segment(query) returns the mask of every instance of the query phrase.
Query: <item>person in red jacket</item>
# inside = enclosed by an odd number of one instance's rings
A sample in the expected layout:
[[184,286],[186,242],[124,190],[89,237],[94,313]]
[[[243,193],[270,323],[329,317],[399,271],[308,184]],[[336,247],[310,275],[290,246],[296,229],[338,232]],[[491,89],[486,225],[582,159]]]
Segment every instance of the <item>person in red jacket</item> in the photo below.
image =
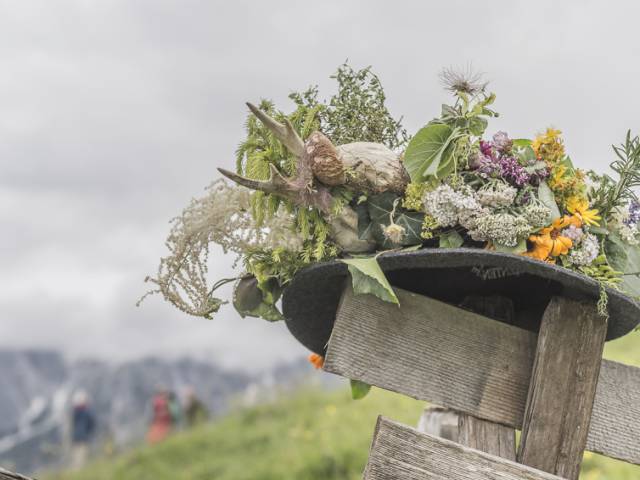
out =
[[158,443],[166,438],[172,430],[172,417],[170,409],[168,391],[163,388],[158,388],[157,392],[152,399],[153,415],[152,421],[149,429],[147,433],[147,441],[152,444]]

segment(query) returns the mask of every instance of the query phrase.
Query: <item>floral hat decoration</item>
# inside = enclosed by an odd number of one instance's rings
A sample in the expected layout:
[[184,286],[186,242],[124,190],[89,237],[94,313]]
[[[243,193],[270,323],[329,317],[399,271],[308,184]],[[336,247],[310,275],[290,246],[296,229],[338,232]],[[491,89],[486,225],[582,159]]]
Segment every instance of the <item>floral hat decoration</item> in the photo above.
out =
[[[531,139],[514,138],[501,131],[487,136],[488,120],[499,115],[492,109],[496,97],[477,74],[445,69],[441,78],[453,97],[452,105],[442,105],[441,113],[410,137],[397,119],[389,114],[380,80],[369,68],[357,71],[345,64],[336,71],[337,93],[328,100],[320,100],[317,86],[289,96],[295,108],[287,115],[265,100],[249,107],[245,138],[237,149],[235,171],[218,169],[229,180],[215,179],[203,197],[193,200],[175,220],[166,242],[170,254],[161,259],[157,275],[147,279],[155,284],[154,290],[185,313],[210,319],[226,301],[214,296],[219,287],[233,282],[233,305],[241,316],[261,317],[269,321],[285,320],[292,334],[312,351],[311,361],[320,367],[345,281],[351,278],[355,294],[367,293],[396,304],[398,300],[391,285],[460,305],[469,294],[505,295],[512,299],[518,325],[534,329],[552,294],[594,299],[601,315],[610,316],[608,339],[628,333],[638,322],[640,286],[640,206],[633,189],[640,184],[640,139],[628,133],[622,144],[613,147],[612,176],[579,169],[567,155],[560,130],[548,128]],[[237,257],[237,277],[210,281],[210,247],[214,244]]]

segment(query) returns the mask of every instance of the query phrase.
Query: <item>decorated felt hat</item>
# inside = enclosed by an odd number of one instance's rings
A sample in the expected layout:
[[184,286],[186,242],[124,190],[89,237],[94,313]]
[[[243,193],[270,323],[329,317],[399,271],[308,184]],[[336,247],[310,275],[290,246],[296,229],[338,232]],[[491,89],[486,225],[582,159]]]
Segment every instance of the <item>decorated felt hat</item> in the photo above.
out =
[[[240,315],[273,321],[284,320],[293,336],[318,356],[323,355],[346,283],[352,282],[354,294],[374,294],[382,300],[399,303],[393,287],[417,293],[536,332],[552,296],[591,300],[601,316],[608,317],[608,340],[629,333],[639,321],[637,300],[640,296],[640,204],[634,191],[640,184],[640,138],[629,133],[614,150],[611,176],[580,170],[568,155],[560,131],[550,127],[529,139],[511,137],[504,131],[486,134],[496,96],[475,76],[444,72],[453,102],[442,107],[439,115],[410,136],[384,105],[385,96],[379,78],[368,69],[357,71],[344,64],[335,77],[339,91],[327,102],[320,101],[314,89],[291,95],[295,108],[289,113],[277,110],[272,102],[250,103],[245,136],[236,152],[236,170],[219,169],[232,183],[217,178],[202,198],[194,199],[176,220],[166,242],[171,253],[161,260],[157,276],[150,279],[165,298],[185,313],[210,318],[228,301],[215,296],[217,288],[233,282],[233,305]],[[212,244],[237,255],[238,274],[213,283],[207,275],[214,270],[209,253]],[[502,307],[487,311],[488,298],[500,299]]]
[[[509,299],[513,306],[513,316],[509,323],[536,332],[544,311],[552,296],[560,296],[597,302],[600,296],[600,285],[592,279],[559,266],[516,255],[478,249],[459,248],[455,249],[424,249],[417,251],[389,253],[378,257],[378,263],[392,286],[397,287],[474,311],[473,298],[500,296]],[[283,311],[288,329],[297,340],[313,352],[323,355],[331,332],[342,293],[347,282],[351,282],[347,264],[337,261],[314,265],[299,272],[285,291],[283,298]],[[612,340],[628,333],[640,323],[640,306],[636,301],[614,289],[607,291],[609,314],[607,340]],[[496,320],[508,320],[497,311]]]

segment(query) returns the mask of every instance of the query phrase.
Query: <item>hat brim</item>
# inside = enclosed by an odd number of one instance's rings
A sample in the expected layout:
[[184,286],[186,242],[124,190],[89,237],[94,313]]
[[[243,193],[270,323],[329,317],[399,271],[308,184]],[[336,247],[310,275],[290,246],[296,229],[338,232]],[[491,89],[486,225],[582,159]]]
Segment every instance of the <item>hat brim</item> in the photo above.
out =
[[[507,297],[513,302],[514,325],[533,331],[538,331],[541,318],[550,298],[557,296],[597,301],[600,294],[599,284],[593,279],[562,267],[517,255],[479,249],[426,249],[416,251],[387,253],[378,257],[378,262],[392,286],[428,296],[455,305],[460,305],[471,295]],[[287,327],[295,338],[312,352],[323,354],[330,336],[345,283],[349,277],[347,265],[337,260],[311,266],[299,272],[285,290],[283,297],[283,311]],[[627,334],[638,325],[640,318],[640,304],[619,291],[608,289],[608,310],[610,315],[606,340],[611,340]]]

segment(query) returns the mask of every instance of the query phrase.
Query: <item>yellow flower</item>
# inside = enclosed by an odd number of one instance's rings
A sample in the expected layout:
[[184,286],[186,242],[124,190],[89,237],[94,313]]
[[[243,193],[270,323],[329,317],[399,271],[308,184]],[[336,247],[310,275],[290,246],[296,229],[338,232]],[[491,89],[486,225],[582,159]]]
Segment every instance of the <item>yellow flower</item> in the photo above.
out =
[[567,210],[574,215],[580,218],[583,223],[587,225],[592,225],[599,226],[598,222],[602,218],[597,214],[599,213],[597,209],[589,209],[589,204],[587,198],[576,196],[572,196],[567,201]]
[[544,261],[554,262],[557,256],[567,254],[574,244],[570,238],[561,235],[561,230],[570,225],[574,225],[581,228],[581,220],[575,216],[565,216],[557,219],[549,226],[542,229],[536,234],[530,236],[529,240],[533,245],[533,249],[523,254],[524,255]]
[[560,137],[562,132],[558,129],[548,128],[544,134],[538,134],[532,143],[532,147],[537,157],[541,158],[549,163],[555,163],[564,157],[565,152],[563,143]]
[[566,181],[563,177],[567,171],[567,167],[561,164],[554,167],[551,173],[549,180],[549,185],[552,190],[559,190],[563,189],[566,185]]

